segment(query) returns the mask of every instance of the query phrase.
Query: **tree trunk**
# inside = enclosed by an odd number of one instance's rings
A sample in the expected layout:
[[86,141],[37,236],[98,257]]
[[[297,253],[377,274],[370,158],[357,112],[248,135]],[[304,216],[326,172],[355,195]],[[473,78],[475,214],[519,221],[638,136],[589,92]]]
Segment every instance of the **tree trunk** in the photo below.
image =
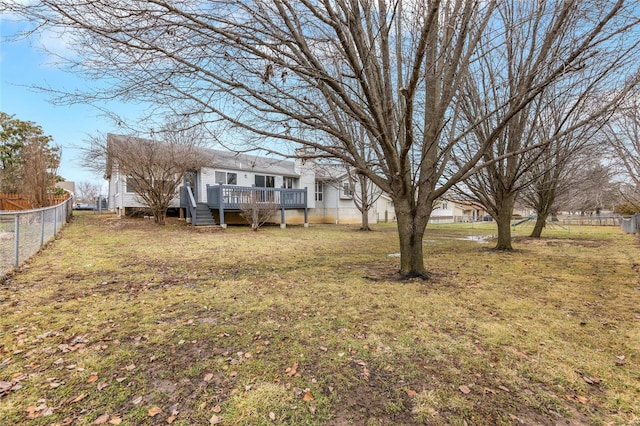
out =
[[530,233],[530,237],[535,238],[540,238],[544,227],[545,227],[547,216],[548,215],[544,214],[538,213],[535,225],[531,234]]
[[362,220],[361,227],[360,229],[364,231],[370,231],[371,229],[369,225],[368,210],[363,209],[362,214]]
[[540,238],[547,219],[551,213],[553,205],[555,201],[555,188],[551,187],[544,191],[540,191],[538,195],[538,199],[536,207],[537,218],[536,223],[530,237],[535,238]]
[[368,216],[370,208],[371,208],[370,203],[368,189],[368,179],[363,175],[358,175],[360,187],[361,206],[360,210],[361,214],[361,225],[360,230],[366,231],[370,231],[369,220]]
[[502,197],[497,206],[497,217],[493,218],[496,220],[498,228],[498,240],[495,250],[512,250],[511,237],[511,219],[512,217],[516,194],[514,193]]
[[[427,279],[429,277],[424,265],[423,248],[423,239],[426,226],[429,217],[429,213],[419,216],[410,209],[407,202],[399,203],[396,202],[396,216],[398,228],[400,247],[400,273],[403,278],[413,278],[418,277]],[[404,204],[407,206],[400,205]]]
[[165,225],[166,221],[166,210],[164,213],[161,211],[158,211],[154,212],[154,220],[156,224],[161,225]]
[[[251,227],[253,231],[258,231],[259,225],[258,210],[258,206],[254,205],[252,209],[252,223]],[[257,193],[254,198],[256,205],[258,201]]]

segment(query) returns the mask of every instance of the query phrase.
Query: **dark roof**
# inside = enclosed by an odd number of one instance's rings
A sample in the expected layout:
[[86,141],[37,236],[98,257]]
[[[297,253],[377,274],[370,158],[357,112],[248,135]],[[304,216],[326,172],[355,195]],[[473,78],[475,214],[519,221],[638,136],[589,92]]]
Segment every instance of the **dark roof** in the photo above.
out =
[[[234,170],[252,172],[267,173],[277,175],[296,177],[300,175],[295,172],[295,165],[294,161],[235,152],[215,150],[208,148],[200,148],[203,154],[212,158],[211,164],[207,166],[216,169]],[[120,140],[149,140],[147,139],[139,138],[121,135],[107,134],[108,142],[112,142],[116,143]],[[107,159],[107,175],[110,175],[110,159]]]
[[286,176],[298,176],[295,169],[293,161],[241,153],[208,149],[202,149],[212,156],[213,160],[211,166],[212,168],[236,170],[267,173]]

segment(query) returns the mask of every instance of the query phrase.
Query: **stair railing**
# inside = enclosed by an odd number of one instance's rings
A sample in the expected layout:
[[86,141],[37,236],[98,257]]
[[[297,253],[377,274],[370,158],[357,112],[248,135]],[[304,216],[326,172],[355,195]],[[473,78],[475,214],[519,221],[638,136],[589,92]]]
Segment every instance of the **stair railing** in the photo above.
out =
[[196,207],[197,207],[194,195],[190,186],[186,184],[186,190],[188,197],[188,207],[189,215],[191,218],[191,222],[193,226],[197,225],[197,220]]

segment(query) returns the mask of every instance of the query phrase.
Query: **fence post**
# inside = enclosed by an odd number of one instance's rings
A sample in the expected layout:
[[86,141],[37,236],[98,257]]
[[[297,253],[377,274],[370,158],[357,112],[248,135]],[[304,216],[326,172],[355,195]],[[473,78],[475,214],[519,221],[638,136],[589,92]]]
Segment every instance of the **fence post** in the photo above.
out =
[[18,268],[19,264],[19,235],[20,215],[16,213],[14,220],[14,245],[15,259],[14,265],[15,263],[15,268]]
[[44,245],[45,229],[45,213],[44,209],[42,210],[41,211],[41,217],[40,221],[41,227],[40,248],[41,247]]

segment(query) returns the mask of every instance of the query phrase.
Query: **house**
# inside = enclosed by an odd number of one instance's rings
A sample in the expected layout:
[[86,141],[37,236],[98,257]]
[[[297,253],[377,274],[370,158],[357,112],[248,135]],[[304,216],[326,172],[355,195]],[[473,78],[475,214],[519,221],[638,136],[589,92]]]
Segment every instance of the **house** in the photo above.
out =
[[[179,193],[170,206],[181,211],[182,215],[196,224],[202,222],[198,214],[211,217],[204,220],[208,224],[214,222],[221,225],[247,222],[240,216],[241,206],[251,192],[259,189],[260,202],[276,204],[279,212],[272,220],[282,225],[317,223],[361,224],[361,214],[353,201],[359,189],[343,166],[319,164],[305,149],[298,150],[296,160],[286,160],[261,156],[202,148],[202,154],[212,159],[207,166],[187,173]],[[108,201],[109,208],[121,216],[146,207],[127,184],[127,176],[121,175],[115,161],[107,159]],[[119,140],[132,140],[126,136],[109,134],[107,144],[116,145]],[[376,223],[381,210],[376,205],[369,213],[370,223]],[[384,204],[384,218],[396,217],[386,199]]]

